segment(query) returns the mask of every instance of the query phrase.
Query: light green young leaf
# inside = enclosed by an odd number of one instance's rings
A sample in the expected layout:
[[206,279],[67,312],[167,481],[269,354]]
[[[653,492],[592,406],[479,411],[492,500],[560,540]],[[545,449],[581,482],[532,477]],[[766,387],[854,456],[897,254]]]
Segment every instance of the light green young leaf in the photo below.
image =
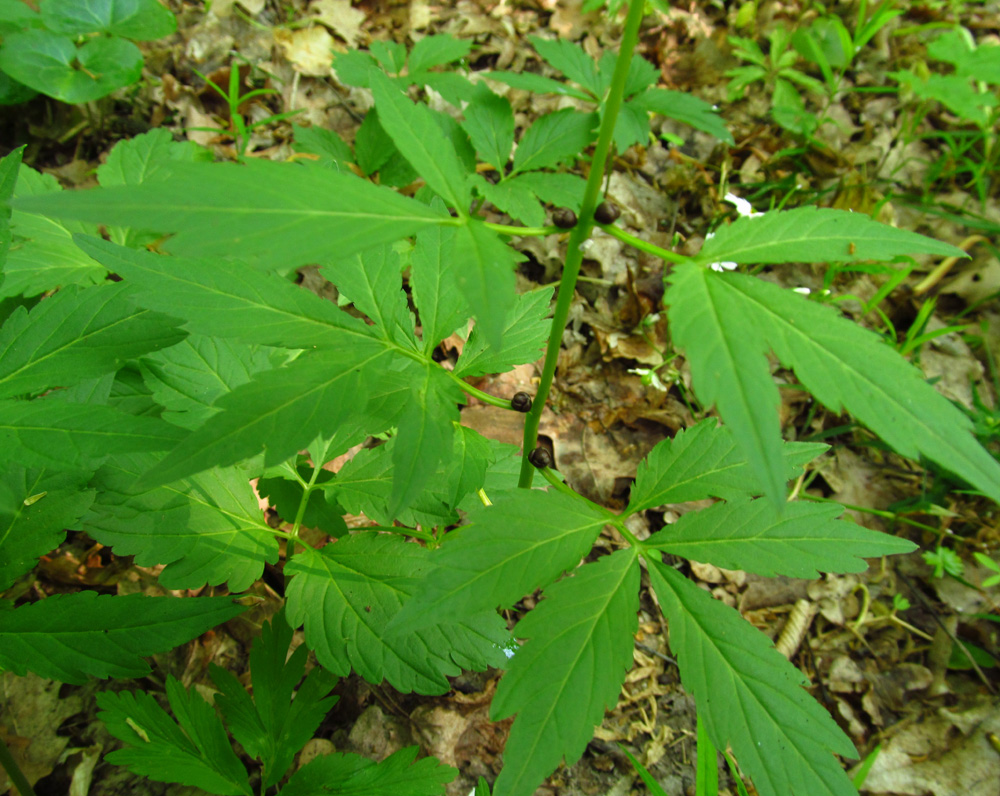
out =
[[598,123],[597,113],[583,114],[568,108],[540,117],[530,126],[521,139],[515,154],[512,174],[555,166],[567,160],[578,157],[593,141]]
[[413,746],[399,750],[380,762],[349,753],[334,753],[315,758],[295,772],[281,791],[281,796],[400,796],[443,796],[445,784],[453,780],[457,773],[454,769],[439,763],[434,757],[428,757],[415,761],[419,747]]
[[[718,425],[714,419],[706,419],[692,427],[678,432],[674,438],[660,441],[640,464],[626,515],[658,506],[717,497],[730,501],[760,493],[760,486],[751,466],[728,427]],[[827,446],[820,443],[784,442],[782,446],[783,467],[782,478],[786,481],[801,475],[803,465],[826,450]]]
[[756,217],[741,217],[731,224],[720,228],[707,240],[695,258],[695,262],[702,265],[725,261],[741,264],[758,264],[800,262],[854,262],[870,260],[888,260],[903,254],[936,254],[944,256],[968,257],[966,253],[954,246],[911,232],[876,222],[865,214],[826,208],[803,207],[785,211],[771,211]]
[[222,411],[186,438],[142,479],[147,486],[166,484],[212,467],[229,465],[264,452],[264,466],[270,466],[286,459],[302,449],[320,434],[328,435],[367,399],[366,383],[379,374],[389,357],[385,351],[358,357],[355,351],[346,348],[341,350],[308,352],[282,368],[255,375],[253,379],[221,397],[214,406]]
[[187,691],[172,675],[167,678],[166,689],[171,707],[177,717],[174,722],[153,697],[142,691],[98,694],[99,717],[114,736],[125,742],[126,746],[107,755],[106,761],[127,767],[133,773],[158,781],[193,786],[221,796],[252,796],[253,792],[245,769],[233,750],[222,723],[211,705],[195,690]]
[[548,319],[553,289],[548,286],[517,296],[515,306],[506,315],[501,332],[502,346],[496,347],[475,327],[456,365],[455,374],[462,378],[489,373],[503,373],[517,365],[537,361],[547,340],[550,326]]
[[535,49],[549,65],[562,73],[565,77],[581,86],[595,98],[601,99],[604,88],[598,74],[594,60],[580,46],[563,39],[548,40],[537,36],[529,36],[529,40]]
[[555,94],[572,97],[587,102],[593,102],[593,97],[585,92],[554,79],[528,72],[490,71],[483,73],[483,76],[503,83],[514,88],[540,94]]
[[675,523],[652,535],[644,544],[688,559],[712,564],[727,569],[740,569],[766,576],[780,575],[812,579],[819,577],[819,572],[847,573],[864,571],[868,565],[863,559],[910,552],[917,548],[912,542],[868,529],[851,522],[836,520],[844,509],[836,505],[801,502],[791,503],[778,510],[770,501],[739,498],[727,503],[718,503],[706,509],[684,515]]
[[145,307],[170,313],[185,320],[188,329],[208,335],[292,348],[339,347],[350,346],[353,350],[367,352],[385,348],[364,322],[347,314],[334,304],[275,275],[260,273],[242,263],[214,258],[196,259],[170,257],[135,251],[94,238],[78,236],[76,240],[80,248],[141,289],[130,296],[131,300]]
[[338,260],[335,264],[325,266],[321,271],[322,275],[337,286],[338,290],[352,302],[357,309],[369,317],[386,340],[410,347],[417,347],[413,317],[408,308],[406,296],[403,291],[400,259],[397,253],[385,244],[367,250],[355,256]]
[[39,557],[55,549],[64,540],[67,529],[80,529],[79,521],[95,498],[94,490],[84,489],[86,481],[77,474],[27,469],[17,463],[6,465],[0,473],[0,592],[9,588],[17,578],[32,570]]
[[526,186],[543,202],[558,206],[567,207],[579,213],[586,185],[586,181],[581,176],[565,173],[531,172],[519,175],[511,180]]
[[235,617],[245,609],[226,597],[202,597],[182,599],[171,597],[148,597],[138,594],[122,596],[99,595],[91,590],[68,594],[54,594],[44,600],[14,608],[0,601],[0,667],[22,676],[29,669],[40,676],[81,685],[90,676],[98,677],[133,678],[146,676],[151,670],[142,658],[170,650]]
[[433,67],[450,63],[465,57],[472,50],[472,41],[468,39],[458,39],[448,34],[427,35],[416,42],[411,51],[407,62],[408,72],[412,81],[413,76]]
[[626,672],[632,667],[633,637],[638,625],[640,569],[635,549],[621,550],[579,568],[574,574],[545,589],[544,600],[516,627],[516,635],[530,640],[514,654],[508,673],[501,679],[491,707],[491,718],[496,721],[517,714],[504,750],[504,767],[495,785],[495,792],[511,796],[530,796],[564,757],[568,766],[580,758],[607,709],[614,708]]
[[462,668],[480,670],[488,665],[502,666],[506,659],[501,649],[510,641],[504,623],[495,611],[481,612],[460,623],[439,622],[432,627],[389,636],[384,630],[430,569],[427,548],[405,542],[399,535],[364,533],[343,537],[315,552],[296,556],[285,569],[292,579],[287,590],[288,621],[294,628],[305,622],[306,641],[329,671],[345,676],[352,670],[374,684],[386,680],[399,691],[429,694],[445,693],[450,687],[446,677],[457,675]]
[[472,145],[483,160],[491,165],[502,174],[508,162],[514,138],[514,115],[508,100],[495,94],[481,83],[477,88],[472,102],[465,108],[462,126],[469,135]]
[[73,36],[82,36],[98,32],[141,41],[152,40],[168,36],[176,30],[177,24],[174,14],[155,0],[73,0],[46,0],[40,7],[41,18],[49,30]]
[[410,260],[411,269],[410,282],[414,303],[418,310],[422,331],[424,354],[430,354],[438,344],[467,321],[469,314],[466,303],[458,290],[458,274],[462,267],[454,255],[454,229],[442,226],[428,228],[418,232]]
[[468,307],[489,344],[495,348],[500,348],[503,336],[509,328],[505,322],[508,314],[515,305],[515,288],[514,265],[524,257],[501,241],[497,235],[478,220],[471,220],[457,229],[454,241],[454,255],[459,264],[456,276],[459,288],[465,299]]
[[271,529],[266,523],[245,471],[237,467],[215,468],[167,485],[148,488],[137,484],[139,477],[153,467],[161,457],[140,454],[113,457],[99,469],[92,483],[100,492],[83,525],[88,534],[120,555],[134,555],[139,566],[166,566],[159,576],[160,584],[169,589],[195,589],[228,581],[230,590],[235,592],[247,589],[261,576],[265,563],[277,563],[278,545]]
[[138,185],[59,193],[16,200],[15,208],[31,213],[103,223],[143,227],[156,218],[160,232],[176,233],[163,247],[171,253],[209,259],[238,257],[263,269],[287,269],[349,255],[378,244],[396,241],[442,219],[421,203],[350,174],[339,174],[298,164],[252,159],[243,164],[221,163],[179,163],[170,167],[169,176]]
[[511,494],[496,497],[490,507],[481,505],[469,512],[469,524],[446,535],[446,543],[429,555],[435,568],[422,582],[416,594],[393,621],[392,632],[404,632],[485,611],[509,607],[527,594],[547,585],[577,564],[587,553],[609,517],[583,501],[558,493],[533,490],[518,490]]
[[538,227],[545,223],[545,213],[531,188],[520,180],[520,175],[494,184],[479,175],[474,176],[472,183],[479,194],[501,211],[527,226]]
[[646,111],[656,113],[689,125],[695,129],[703,131],[732,146],[734,142],[732,134],[726,127],[716,107],[688,93],[656,88],[645,90],[630,102]]
[[429,107],[420,103],[414,104],[404,96],[390,79],[375,69],[368,78],[384,129],[393,140],[399,150],[433,190],[463,217],[468,215],[470,195],[466,184],[467,175],[450,141],[441,135],[441,129]]
[[39,393],[55,387],[64,387],[117,370],[126,360],[173,345],[186,337],[172,318],[134,306],[128,297],[135,292],[130,286],[119,283],[80,290],[71,285],[35,306],[30,312],[21,307],[14,311],[0,330],[0,398]]
[[786,796],[799,793],[820,796],[858,796],[853,786],[832,752],[854,759],[857,752],[829,715],[801,688],[806,678],[775,650],[771,642],[735,612],[686,580],[672,568],[651,557],[646,560],[651,581],[669,626],[671,649],[679,661],[683,686],[696,700],[699,714],[714,745],[721,750],[731,746],[742,769],[749,775],[761,796]]

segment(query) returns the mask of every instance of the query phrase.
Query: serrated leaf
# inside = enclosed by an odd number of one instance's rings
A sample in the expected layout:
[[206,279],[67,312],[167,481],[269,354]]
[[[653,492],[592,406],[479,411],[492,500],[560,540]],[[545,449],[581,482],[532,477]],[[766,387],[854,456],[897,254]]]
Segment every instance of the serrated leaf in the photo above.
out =
[[731,224],[720,228],[705,243],[695,258],[695,262],[702,265],[723,261],[750,264],[801,262],[855,262],[869,260],[889,260],[900,255],[921,253],[963,257],[969,256],[957,247],[918,234],[879,223],[864,214],[825,208],[803,207],[785,211],[771,211],[755,217],[742,216]]
[[[25,146],[21,146],[0,160],[0,289],[2,289],[4,267],[9,249],[13,239],[10,225],[11,211],[8,203],[13,196]],[[4,295],[1,291],[0,295]]]
[[446,677],[457,675],[462,668],[481,669],[488,665],[501,666],[506,660],[501,648],[510,641],[503,622],[495,612],[478,613],[464,623],[439,623],[433,627],[389,636],[384,631],[428,571],[427,548],[407,543],[395,535],[365,533],[343,537],[315,552],[296,556],[284,570],[292,578],[287,591],[288,620],[294,627],[304,623],[306,640],[324,666],[336,674],[347,675],[352,669],[372,684],[386,680],[399,691],[430,694],[446,692],[450,687]]
[[529,40],[535,49],[549,65],[586,90],[595,98],[600,98],[604,88],[598,75],[594,60],[580,46],[563,39],[548,40],[537,36],[529,36]]
[[192,162],[198,160],[211,160],[210,151],[189,141],[175,141],[170,132],[163,128],[157,128],[118,142],[108,154],[107,161],[97,168],[98,182],[103,187],[138,184],[154,179],[174,162]]
[[135,291],[125,284],[114,284],[82,290],[69,287],[40,303],[29,312],[22,307],[13,313],[0,330],[0,397],[40,393],[55,387],[63,387],[116,370],[128,359],[175,344],[186,337],[172,318],[133,306],[128,297]]
[[911,552],[918,546],[909,541],[868,529],[851,522],[836,520],[844,509],[837,505],[802,502],[791,503],[779,509],[768,501],[739,498],[727,503],[718,503],[708,508],[683,515],[678,521],[651,536],[644,544],[688,559],[712,564],[727,569],[740,569],[766,576],[782,575],[815,580],[821,572],[847,573],[865,571],[867,558]]
[[[658,506],[717,497],[730,501],[760,493],[760,485],[754,471],[729,428],[718,425],[714,419],[706,419],[692,427],[681,431],[672,439],[666,439],[657,444],[639,466],[626,513],[630,514]],[[784,442],[782,446],[783,467],[782,478],[789,480],[801,474],[803,465],[826,450],[827,446],[820,443]]]
[[103,223],[143,227],[156,218],[159,232],[176,233],[163,247],[171,253],[211,259],[237,256],[264,269],[287,269],[349,255],[378,244],[395,241],[441,219],[421,203],[348,174],[339,174],[295,164],[252,159],[243,164],[213,163],[175,164],[166,178],[137,185],[60,193],[15,200],[15,208],[31,213]]
[[451,143],[441,135],[441,130],[430,109],[424,104],[410,102],[390,79],[375,69],[368,78],[384,128],[401,152],[432,189],[463,217],[468,215],[469,192],[466,186],[466,173]]
[[95,492],[84,488],[84,480],[69,473],[49,472],[42,470],[29,470],[18,464],[8,464],[0,474],[0,591],[7,590],[19,576],[33,569],[39,557],[55,549],[64,540],[67,529],[80,529],[79,521],[94,500]]
[[435,567],[394,621],[391,633],[423,627],[444,620],[452,620],[478,612],[511,607],[517,600],[550,583],[566,571],[576,566],[587,553],[609,517],[581,500],[558,493],[532,490],[518,490],[511,494],[494,497],[492,506],[481,506],[469,512],[469,524],[449,533],[444,544],[430,554],[430,561]]
[[479,85],[473,100],[465,109],[462,126],[469,135],[472,145],[483,160],[493,166],[498,172],[503,173],[509,159],[514,137],[514,115],[508,100],[495,94],[483,85]]
[[645,145],[649,142],[650,130],[648,112],[631,101],[627,101],[621,105],[616,122],[613,139],[615,147],[619,152],[623,152],[635,144]]
[[472,50],[472,41],[468,39],[459,39],[447,34],[426,35],[415,44],[410,52],[407,63],[408,71],[411,77],[416,74],[433,67],[447,64],[465,57]]
[[514,654],[508,673],[501,680],[491,707],[491,719],[498,720],[517,714],[504,750],[504,767],[493,789],[508,796],[530,796],[564,757],[568,766],[580,758],[607,709],[614,708],[625,674],[632,665],[633,639],[638,623],[640,569],[635,550],[621,550],[581,567],[570,576],[546,589],[542,602],[516,627],[516,635],[530,640]]
[[465,495],[482,487],[485,480],[487,468],[495,461],[495,453],[488,440],[473,429],[457,424],[455,428],[453,453],[445,471],[446,485],[446,503],[454,508]]
[[317,155],[321,165],[333,167],[340,171],[346,170],[348,164],[356,162],[355,156],[350,147],[336,132],[317,126],[304,127],[293,123],[293,131],[294,147],[296,152]]
[[695,129],[703,131],[732,146],[735,142],[731,133],[726,127],[716,107],[688,93],[655,88],[644,91],[630,102],[646,111],[656,113],[689,125]]
[[233,750],[222,724],[211,705],[196,691],[188,691],[172,676],[167,677],[166,690],[171,707],[177,717],[176,722],[162,709],[153,697],[142,691],[98,694],[99,716],[113,735],[126,743],[126,747],[106,755],[106,761],[127,767],[132,772],[156,781],[182,784],[202,788],[221,796],[251,796],[253,792],[245,769]]
[[243,591],[261,576],[265,563],[277,563],[278,547],[272,530],[266,523],[248,480],[248,473],[236,467],[217,467],[166,485],[149,488],[137,483],[141,475],[154,467],[160,457],[150,455],[114,456],[97,473],[92,483],[100,492],[83,525],[88,534],[120,555],[134,555],[139,566],[166,566],[159,575],[160,584],[169,589],[195,589],[228,581],[231,591]]
[[361,320],[350,316],[335,305],[275,275],[258,272],[241,263],[214,258],[199,259],[163,256],[134,251],[94,238],[80,236],[76,239],[79,247],[141,289],[130,298],[144,307],[168,312],[185,320],[189,329],[205,334],[292,348],[337,347],[348,345],[357,350],[377,350],[384,347]]
[[220,412],[187,437],[142,479],[148,485],[165,484],[215,466],[225,466],[264,452],[264,466],[271,466],[295,454],[320,434],[328,435],[367,398],[364,382],[376,377],[389,358],[386,351],[358,356],[355,351],[346,349],[338,351],[317,351],[304,354],[286,366],[254,376],[252,380],[221,397],[214,405]]
[[151,672],[143,657],[170,650],[241,613],[245,609],[226,597],[203,597],[183,599],[168,597],[147,597],[137,594],[123,596],[99,595],[91,590],[68,594],[55,594],[41,601],[11,609],[0,602],[0,666],[19,675],[30,669],[40,676],[80,685],[89,677],[143,677]]
[[547,319],[552,296],[552,288],[546,287],[516,296],[515,306],[506,314],[501,332],[502,346],[496,347],[475,327],[455,366],[455,375],[462,378],[489,373],[503,373],[517,365],[537,361],[547,340],[551,325]]
[[470,220],[457,229],[454,241],[454,256],[461,265],[457,272],[458,285],[486,340],[495,348],[499,348],[504,334],[508,328],[505,317],[515,305],[515,288],[514,265],[524,257],[502,242],[495,232],[488,229],[480,220]]
[[458,288],[458,276],[460,264],[454,255],[454,229],[443,227],[430,227],[417,233],[415,245],[410,258],[411,269],[409,281],[415,306],[418,310],[422,331],[424,353],[429,354],[439,343],[467,321],[469,314],[466,303]]
[[322,275],[337,286],[338,290],[352,302],[356,308],[369,317],[386,340],[410,347],[417,347],[413,317],[408,308],[406,296],[403,292],[400,258],[396,252],[386,245],[381,245],[366,250],[355,256],[338,260],[336,264],[325,266],[321,271]]
[[578,157],[593,142],[599,118],[596,113],[583,114],[571,109],[564,109],[538,118],[522,136],[515,154],[512,174],[555,166],[567,160]]
[[520,182],[518,176],[494,184],[476,174],[472,183],[479,194],[502,212],[527,226],[538,227],[545,223],[545,213],[534,193],[527,184]]
[[586,182],[581,176],[565,173],[532,172],[518,175],[515,179],[519,183],[525,185],[543,202],[572,209],[575,212],[579,212],[586,186]]
[[551,78],[528,72],[490,71],[483,73],[484,77],[501,82],[513,88],[540,94],[555,94],[572,97],[587,102],[593,102],[593,97],[587,93],[576,88],[565,84]]
[[393,157],[400,157],[400,153],[393,142],[380,123],[377,108],[372,108],[366,115],[355,136],[354,146],[358,165],[366,176],[375,173]]
[[784,796],[801,793],[828,796],[856,796],[856,791],[832,752],[853,758],[857,756],[852,744],[823,709],[801,688],[806,678],[775,650],[769,639],[746,622],[734,610],[713,599],[667,565],[650,558],[646,560],[652,584],[670,628],[670,648],[679,661],[683,685],[696,699],[699,714],[714,745],[721,750],[731,746],[742,769],[749,775],[761,796]]
[[419,748],[415,746],[399,750],[379,763],[357,755],[341,753],[334,753],[316,758],[298,769],[281,791],[281,796],[391,796],[440,796],[445,793],[444,785],[455,778],[457,772],[430,757],[414,761]]

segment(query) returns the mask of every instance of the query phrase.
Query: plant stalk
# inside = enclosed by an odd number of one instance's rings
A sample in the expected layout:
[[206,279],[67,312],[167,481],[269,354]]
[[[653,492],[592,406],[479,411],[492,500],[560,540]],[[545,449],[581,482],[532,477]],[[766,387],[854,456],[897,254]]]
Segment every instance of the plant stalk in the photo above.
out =
[[570,234],[567,255],[551,327],[541,378],[531,411],[526,415],[523,439],[523,447],[519,487],[531,488],[535,467],[528,461],[528,456],[536,446],[540,419],[550,391],[561,345],[563,332],[567,323],[572,300],[583,257],[582,244],[589,238],[594,225],[593,215],[599,199],[604,176],[605,164],[611,148],[616,121],[623,101],[625,86],[644,10],[644,1],[631,0],[598,138],[595,148],[578,222]]
[[11,783],[22,796],[35,796],[35,793],[25,776],[14,759],[8,747],[2,738],[0,738],[0,764],[6,773]]

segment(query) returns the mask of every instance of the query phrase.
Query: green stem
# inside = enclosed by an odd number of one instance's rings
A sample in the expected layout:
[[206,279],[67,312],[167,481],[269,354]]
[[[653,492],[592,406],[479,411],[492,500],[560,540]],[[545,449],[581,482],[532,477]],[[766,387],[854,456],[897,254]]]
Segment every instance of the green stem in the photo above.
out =
[[576,227],[571,232],[568,245],[568,251],[552,322],[541,378],[531,411],[526,416],[523,440],[523,451],[519,487],[530,488],[535,469],[527,457],[536,446],[539,423],[551,388],[560,349],[583,256],[581,246],[590,236],[594,223],[593,216],[601,190],[605,165],[611,147],[616,122],[623,100],[624,90],[637,40],[645,3],[641,0],[632,0],[629,9],[601,126]]
[[445,371],[459,386],[465,392],[470,395],[475,397],[484,403],[512,411],[516,411],[511,407],[510,400],[497,397],[471,386],[460,378],[456,376],[450,371]]
[[35,796],[35,793],[25,776],[14,759],[8,747],[2,738],[0,738],[0,764],[8,776],[11,783],[18,791],[23,796]]
[[563,231],[567,231],[553,225],[542,227],[531,227],[501,224],[489,222],[484,222],[484,226],[495,231],[506,235],[517,236],[544,236]]
[[626,243],[635,248],[670,262],[677,263],[686,263],[691,262],[692,258],[672,252],[647,242],[628,233],[613,225],[597,224],[598,227],[608,234]]

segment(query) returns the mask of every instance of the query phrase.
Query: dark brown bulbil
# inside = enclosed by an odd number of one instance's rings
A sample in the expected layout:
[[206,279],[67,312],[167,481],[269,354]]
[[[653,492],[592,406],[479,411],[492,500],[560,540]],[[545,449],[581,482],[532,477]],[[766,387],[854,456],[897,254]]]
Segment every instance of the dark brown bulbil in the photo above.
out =
[[575,212],[568,208],[558,208],[553,212],[552,219],[554,225],[562,229],[570,229],[577,225],[577,216]]
[[551,467],[553,463],[551,454],[544,448],[538,447],[531,452],[528,457],[529,462],[538,469]]
[[510,404],[512,409],[519,412],[526,413],[531,410],[532,404],[531,396],[527,393],[522,391],[516,393],[511,399]]
[[606,200],[598,205],[594,213],[594,218],[598,223],[605,224],[612,224],[619,218],[621,211],[616,203]]

